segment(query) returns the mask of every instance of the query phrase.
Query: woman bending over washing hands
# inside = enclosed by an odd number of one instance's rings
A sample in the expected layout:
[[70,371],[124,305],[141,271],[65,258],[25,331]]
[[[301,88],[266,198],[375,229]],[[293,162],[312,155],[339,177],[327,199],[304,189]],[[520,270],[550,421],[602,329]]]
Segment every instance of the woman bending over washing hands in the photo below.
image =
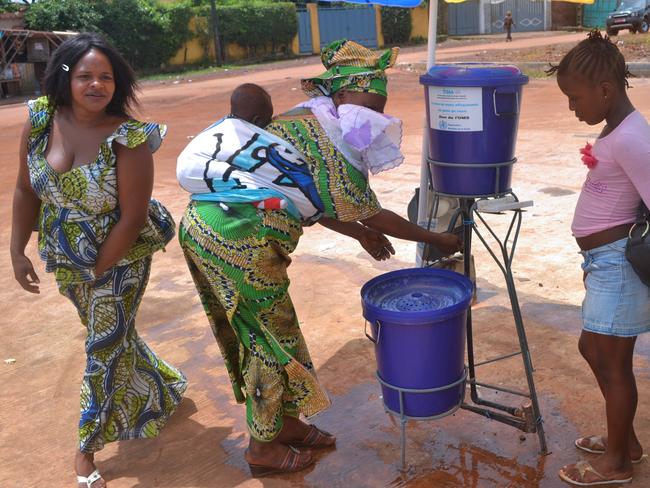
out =
[[264,130],[247,121],[244,113],[223,119],[196,136],[179,157],[177,172],[181,185],[193,194],[180,226],[179,238],[189,267],[228,370],[236,399],[245,404],[250,441],[245,456],[254,476],[303,470],[314,462],[310,449],[334,446],[335,436],[301,420],[327,408],[331,402],[318,380],[288,290],[287,266],[305,226],[316,222],[358,239],[376,259],[389,258],[392,248],[383,234],[404,239],[429,243],[450,254],[460,249],[461,243],[455,235],[432,233],[381,207],[368,182],[368,174],[397,167],[404,159],[399,149],[401,138],[401,122],[382,113],[387,99],[385,69],[394,64],[398,49],[391,49],[379,56],[354,42],[343,39],[324,48],[321,58],[328,71],[319,77],[303,81],[303,88],[313,99],[274,119]]

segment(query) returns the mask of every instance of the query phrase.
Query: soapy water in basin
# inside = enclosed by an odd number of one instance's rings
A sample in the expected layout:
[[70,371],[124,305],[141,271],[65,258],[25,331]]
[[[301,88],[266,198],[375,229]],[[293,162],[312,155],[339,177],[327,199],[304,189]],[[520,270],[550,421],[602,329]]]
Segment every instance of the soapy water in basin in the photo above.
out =
[[423,277],[410,276],[386,281],[378,284],[368,292],[367,301],[372,304],[386,311],[407,312],[439,311],[453,306],[463,301],[466,291],[455,281],[445,278],[427,276]]

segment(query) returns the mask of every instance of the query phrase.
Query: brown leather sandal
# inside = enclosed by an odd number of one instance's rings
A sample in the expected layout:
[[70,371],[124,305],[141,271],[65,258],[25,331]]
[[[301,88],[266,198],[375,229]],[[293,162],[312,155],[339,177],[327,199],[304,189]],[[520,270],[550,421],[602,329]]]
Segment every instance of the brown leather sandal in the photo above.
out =
[[310,429],[302,441],[296,442],[290,442],[290,445],[300,448],[322,448],[333,447],[336,442],[336,437],[325,431],[320,429],[314,425],[310,425]]
[[302,470],[308,467],[314,463],[314,458],[307,452],[307,461],[301,461],[301,452],[289,445],[287,452],[281,464],[277,466],[271,466],[248,463],[251,473],[253,477],[261,477],[275,474],[290,473]]

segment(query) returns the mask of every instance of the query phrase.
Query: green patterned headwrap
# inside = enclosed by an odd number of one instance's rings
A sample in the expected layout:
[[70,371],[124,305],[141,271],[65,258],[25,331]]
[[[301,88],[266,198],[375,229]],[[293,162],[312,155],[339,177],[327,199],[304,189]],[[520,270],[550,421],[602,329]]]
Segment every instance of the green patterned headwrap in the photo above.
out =
[[301,80],[302,90],[310,97],[324,96],[330,96],[342,89],[350,91],[373,93],[387,96],[387,81],[385,70],[394,65],[399,49],[395,47],[387,50],[379,55],[355,42],[345,39],[332,42],[321,51],[321,59],[327,71],[316,77]]

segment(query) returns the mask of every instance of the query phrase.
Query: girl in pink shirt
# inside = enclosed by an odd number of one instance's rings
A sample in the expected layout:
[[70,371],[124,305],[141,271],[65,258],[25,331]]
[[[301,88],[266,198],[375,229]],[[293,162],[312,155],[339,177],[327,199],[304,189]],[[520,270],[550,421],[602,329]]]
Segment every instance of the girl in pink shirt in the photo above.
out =
[[641,282],[624,255],[626,240],[641,200],[650,205],[650,127],[642,114],[635,110],[626,93],[629,73],[624,58],[616,46],[596,30],[566,54],[559,65],[548,71],[557,74],[558,85],[569,101],[569,108],[579,120],[589,125],[607,122],[596,142],[582,149],[583,160],[589,169],[575,211],[572,230],[584,258],[583,265],[586,293],[582,308],[583,328],[579,341],[579,350],[593,371],[606,402],[607,436],[594,435],[577,439],[574,443],[578,449],[601,455],[591,462],[583,461],[563,467],[558,474],[563,481],[580,486],[631,482],[633,473],[632,465],[643,460],[643,449],[634,431],[633,424],[637,403],[637,390],[632,365],[632,358],[637,335],[650,330],[650,289]]

